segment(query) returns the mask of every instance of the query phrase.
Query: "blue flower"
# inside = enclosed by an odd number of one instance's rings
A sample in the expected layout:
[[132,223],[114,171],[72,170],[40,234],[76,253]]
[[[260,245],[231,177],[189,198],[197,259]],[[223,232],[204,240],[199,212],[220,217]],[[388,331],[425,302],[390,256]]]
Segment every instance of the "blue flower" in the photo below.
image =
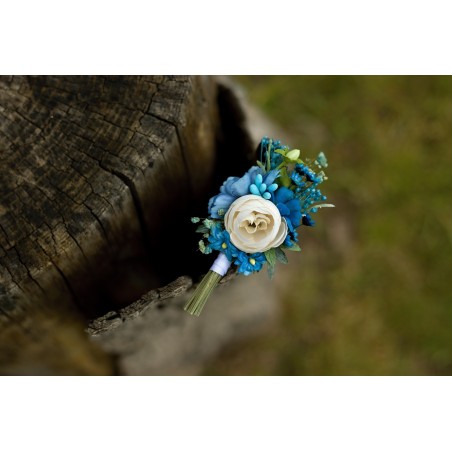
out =
[[239,252],[237,258],[234,263],[238,266],[238,273],[242,273],[246,276],[250,275],[251,273],[260,271],[263,265],[266,261],[264,253],[258,253],[250,254],[240,251]]
[[229,234],[226,230],[222,229],[221,225],[217,224],[211,228],[209,238],[208,236],[209,245],[211,249],[219,251],[225,254],[228,260],[232,262],[234,258],[238,255],[239,251],[235,246],[231,243]]
[[296,186],[294,191],[296,196],[301,202],[301,212],[303,215],[302,224],[308,226],[314,226],[314,222],[308,212],[316,213],[317,209],[314,204],[320,201],[326,200],[326,196],[322,195],[321,191],[316,187],[323,182],[324,178],[323,172],[317,174],[305,164],[297,164],[290,177],[292,181]]
[[[302,164],[296,164],[294,172],[296,173],[303,177],[304,176],[305,177],[307,181],[314,183],[316,185],[320,184],[323,180],[323,177],[320,175],[318,175],[313,171],[306,165]],[[295,183],[296,183],[294,179],[292,179]]]
[[270,152],[270,165],[272,170],[278,167],[283,163],[284,159],[283,155],[274,152],[275,150],[280,149],[287,151],[290,149],[287,146],[282,144],[280,140],[273,140],[268,137],[264,137],[261,141],[260,145],[258,149],[260,149],[260,155],[262,163],[266,163],[267,159],[267,153]]
[[306,183],[302,175],[295,171],[293,171],[290,177],[293,183],[300,189],[304,187],[305,187]]
[[220,189],[220,193],[209,200],[208,209],[210,216],[217,219],[222,219],[232,203],[238,198],[250,194],[250,186],[255,182],[258,175],[262,175],[262,184],[265,184],[267,188],[273,185],[275,180],[279,175],[279,171],[275,170],[270,171],[267,173],[257,166],[253,166],[242,178],[234,177],[230,177],[225,181]]
[[302,218],[302,224],[306,226],[311,226],[312,228],[315,224],[315,221],[313,221],[310,215],[311,214],[304,214]]
[[301,207],[301,203],[299,199],[295,198],[293,191],[285,187],[281,187],[275,192],[274,201],[281,215],[281,216],[285,218],[290,232],[294,231],[301,223],[302,218]]
[[298,234],[296,230],[294,228],[291,232],[290,230],[286,237],[284,243],[284,245],[290,248],[296,243],[298,242]]

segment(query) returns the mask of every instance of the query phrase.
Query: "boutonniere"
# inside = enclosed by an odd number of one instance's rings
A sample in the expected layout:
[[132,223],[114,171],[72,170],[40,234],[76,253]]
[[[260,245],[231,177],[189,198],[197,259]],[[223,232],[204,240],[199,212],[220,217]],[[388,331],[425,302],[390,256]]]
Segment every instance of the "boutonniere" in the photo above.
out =
[[207,254],[218,252],[217,258],[194,292],[184,309],[191,314],[199,316],[209,296],[231,265],[237,265],[237,272],[247,276],[260,270],[266,265],[270,279],[274,275],[276,262],[287,263],[286,251],[300,251],[298,229],[301,225],[314,226],[312,216],[321,208],[335,206],[324,203],[326,199],[318,187],[327,178],[324,172],[328,162],[322,151],[315,160],[301,159],[299,150],[290,148],[265,136],[260,143],[260,160],[241,177],[229,177],[220,188],[220,193],[210,199],[208,205],[209,218],[192,217],[192,223],[199,223],[197,230],[203,236],[199,243],[199,248],[202,253]]

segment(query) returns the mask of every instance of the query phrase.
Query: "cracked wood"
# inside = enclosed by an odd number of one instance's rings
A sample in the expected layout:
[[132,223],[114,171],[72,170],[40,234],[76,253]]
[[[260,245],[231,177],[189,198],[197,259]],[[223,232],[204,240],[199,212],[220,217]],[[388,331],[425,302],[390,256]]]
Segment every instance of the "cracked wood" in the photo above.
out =
[[[177,248],[175,243],[162,244],[162,237],[170,238],[175,231],[174,214],[185,216],[203,198],[211,180],[219,124],[215,81],[208,77],[174,77],[152,76],[139,77],[1,76],[0,81],[0,373],[70,373],[107,374],[112,372],[111,360],[88,341],[84,332],[84,319],[102,314],[116,302],[119,311],[150,288],[163,286],[189,268],[184,259],[167,274],[158,261],[158,254],[165,250],[171,253]],[[136,261],[145,262],[147,285],[130,290],[130,299],[112,300],[121,276],[121,262]]]

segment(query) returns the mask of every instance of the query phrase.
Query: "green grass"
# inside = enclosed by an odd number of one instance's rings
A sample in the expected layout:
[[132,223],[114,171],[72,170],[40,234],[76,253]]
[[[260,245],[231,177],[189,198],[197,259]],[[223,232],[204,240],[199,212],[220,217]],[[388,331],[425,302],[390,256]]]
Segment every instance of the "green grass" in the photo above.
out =
[[207,374],[354,375],[452,374],[452,77],[292,77],[288,76],[248,77],[237,78],[247,90],[250,99],[288,132],[293,141],[288,144],[301,149],[304,155],[315,156],[322,149],[329,158],[328,179],[321,189],[337,207],[316,213],[316,228],[302,230],[302,253],[298,256],[291,255],[289,266],[279,270],[284,273],[281,297],[282,314],[277,324],[262,335],[230,347],[206,367]]

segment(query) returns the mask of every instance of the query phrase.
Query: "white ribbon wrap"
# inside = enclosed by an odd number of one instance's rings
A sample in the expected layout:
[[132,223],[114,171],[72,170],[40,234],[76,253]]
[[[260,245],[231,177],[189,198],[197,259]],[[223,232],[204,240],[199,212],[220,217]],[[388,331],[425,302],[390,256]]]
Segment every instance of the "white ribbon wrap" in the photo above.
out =
[[227,272],[231,264],[231,263],[228,259],[224,253],[220,253],[214,262],[210,269],[212,271],[222,276],[224,276]]

